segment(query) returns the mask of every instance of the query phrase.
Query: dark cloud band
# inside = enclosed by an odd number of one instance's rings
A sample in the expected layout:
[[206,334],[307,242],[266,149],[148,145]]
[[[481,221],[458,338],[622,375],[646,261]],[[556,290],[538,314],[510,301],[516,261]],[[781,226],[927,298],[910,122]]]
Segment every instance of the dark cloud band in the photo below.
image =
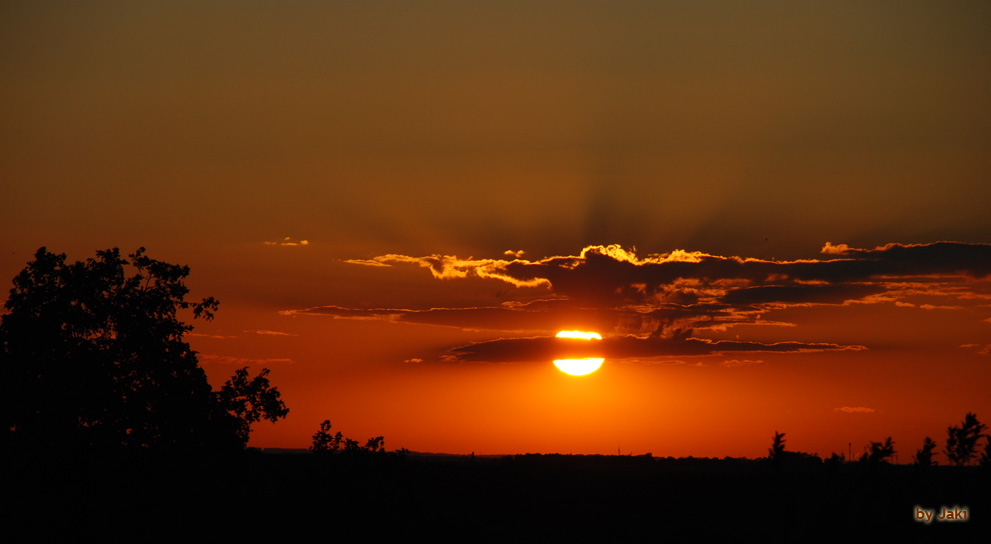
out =
[[[700,252],[677,251],[641,257],[617,245],[585,247],[578,255],[523,259],[520,252],[511,253],[512,259],[477,259],[438,255],[423,257],[387,255],[353,263],[389,267],[413,264],[429,270],[435,278],[451,280],[473,276],[508,283],[522,289],[548,290],[548,299],[523,301],[507,300],[502,306],[421,309],[405,308],[367,309],[326,306],[285,312],[356,319],[375,319],[515,333],[516,338],[502,338],[450,349],[456,360],[487,361],[547,360],[561,354],[561,345],[552,338],[554,332],[565,329],[595,330],[607,337],[596,347],[608,358],[632,358],[704,355],[740,352],[783,352],[864,349],[860,347],[833,343],[718,341],[705,338],[707,332],[745,324],[791,325],[763,318],[763,314],[795,306],[894,303],[904,307],[960,309],[966,301],[986,301],[991,295],[991,244],[940,243],[912,245],[890,244],[867,250],[826,243],[819,259],[783,261],[712,255]],[[953,299],[948,303],[935,305],[934,300]]]

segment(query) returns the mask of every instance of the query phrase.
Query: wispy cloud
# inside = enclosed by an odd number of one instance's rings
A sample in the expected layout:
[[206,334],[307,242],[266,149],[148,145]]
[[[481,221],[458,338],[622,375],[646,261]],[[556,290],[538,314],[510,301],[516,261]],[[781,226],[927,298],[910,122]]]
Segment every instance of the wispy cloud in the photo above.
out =
[[289,358],[249,358],[208,354],[198,354],[198,358],[205,364],[222,364],[227,365],[229,364],[241,366],[253,366],[275,364],[292,364],[296,362]]
[[304,240],[293,241],[292,237],[286,237],[279,241],[268,241],[264,242],[265,245],[272,246],[305,246],[309,245],[309,241],[304,239]]
[[976,353],[980,355],[987,355],[991,354],[991,344],[967,343],[959,346],[960,349],[968,350],[972,350]]
[[750,366],[764,364],[764,360],[738,360],[735,359],[731,360],[724,360],[722,363],[723,366],[730,367],[737,367]]
[[544,361],[560,358],[579,357],[603,357],[611,359],[645,359],[678,356],[702,356],[732,353],[756,353],[765,352],[788,353],[804,353],[828,351],[859,351],[867,348],[857,345],[842,345],[831,343],[785,342],[766,343],[751,341],[719,341],[702,338],[680,336],[643,338],[632,336],[612,336],[591,344],[578,344],[565,342],[553,337],[503,338],[470,344],[450,349],[457,359],[465,361],[507,362]]
[[549,281],[544,278],[518,278],[506,272],[506,266],[519,261],[510,261],[499,259],[475,259],[471,257],[464,259],[448,255],[434,255],[426,257],[415,257],[393,254],[389,254],[368,260],[348,260],[344,262],[369,266],[390,266],[394,264],[415,264],[423,268],[428,268],[434,277],[440,279],[456,279],[474,276],[501,280],[518,287],[528,287],[549,286]]
[[839,412],[850,414],[861,413],[867,414],[876,412],[876,410],[872,408],[860,406],[853,407],[847,406],[843,406],[834,409],[834,411]]
[[268,336],[298,336],[297,334],[268,330],[256,330],[252,331],[244,331],[253,333],[257,335]]

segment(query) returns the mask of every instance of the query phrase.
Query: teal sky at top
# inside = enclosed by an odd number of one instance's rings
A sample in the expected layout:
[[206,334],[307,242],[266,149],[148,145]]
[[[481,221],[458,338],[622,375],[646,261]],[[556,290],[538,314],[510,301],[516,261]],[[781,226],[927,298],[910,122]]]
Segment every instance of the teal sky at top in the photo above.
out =
[[291,235],[335,258],[365,258],[388,252],[494,256],[521,248],[532,256],[575,252],[588,243],[621,243],[650,253],[682,249],[765,257],[811,256],[826,241],[862,246],[891,242],[991,241],[991,94],[991,3],[971,2],[253,2],[2,2],[0,8],[0,235],[4,273],[11,277],[41,244],[85,258],[98,248],[147,246],[186,262],[211,256],[240,267],[253,264],[240,250]]

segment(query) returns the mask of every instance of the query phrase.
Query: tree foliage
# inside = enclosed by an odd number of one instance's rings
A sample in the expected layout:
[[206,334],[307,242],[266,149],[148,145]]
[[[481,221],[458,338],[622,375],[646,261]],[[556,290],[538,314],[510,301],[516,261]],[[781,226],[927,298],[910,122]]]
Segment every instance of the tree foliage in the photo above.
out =
[[977,444],[987,426],[978,421],[976,415],[972,413],[967,413],[961,425],[948,427],[947,432],[947,439],[945,452],[950,462],[956,465],[965,465],[973,458],[976,453]]
[[977,463],[982,467],[987,469],[991,469],[991,436],[986,435],[986,439],[985,446]]
[[860,461],[873,465],[884,463],[888,463],[890,458],[895,454],[893,441],[891,437],[887,437],[886,442],[870,442],[866,449],[867,451],[861,456]]
[[267,376],[270,370],[264,369],[250,381],[247,367],[237,370],[235,374],[215,395],[216,407],[229,416],[228,420],[233,428],[232,433],[242,447],[246,445],[249,439],[252,424],[262,419],[267,419],[274,423],[288,414],[288,409],[281,400],[280,392],[270,385]]
[[776,431],[772,444],[772,446],[769,450],[769,458],[774,462],[781,462],[784,456],[785,450],[784,445],[785,441],[784,437],[786,433],[780,433]]
[[816,454],[810,454],[805,452],[785,450],[785,433],[775,432],[774,438],[769,453],[768,459],[775,468],[808,466],[822,464],[822,459]]
[[313,440],[310,450],[316,453],[328,453],[340,450],[342,442],[344,439],[342,433],[337,431],[336,435],[329,434],[332,426],[330,420],[326,420],[321,423],[319,431],[313,435]]
[[319,431],[313,435],[313,440],[310,450],[316,453],[323,454],[332,453],[340,451],[347,454],[381,454],[386,453],[384,446],[384,436],[370,438],[363,447],[358,441],[343,437],[342,433],[331,434],[332,426],[330,420],[326,420],[321,423]]
[[921,468],[929,468],[937,463],[932,459],[937,445],[931,438],[927,436],[921,449],[917,451],[914,457],[914,464]]
[[265,372],[249,382],[244,368],[220,391],[214,394],[184,335],[193,329],[179,318],[180,311],[191,311],[194,318],[212,319],[219,303],[211,297],[195,302],[186,302],[188,268],[147,258],[142,248],[124,259],[117,248],[98,252],[95,258],[68,264],[65,256],[40,248],[27,266],[15,277],[0,325],[0,401],[2,408],[0,431],[5,443],[41,448],[245,445],[251,423],[262,417],[274,420],[287,412],[276,389],[269,387]]

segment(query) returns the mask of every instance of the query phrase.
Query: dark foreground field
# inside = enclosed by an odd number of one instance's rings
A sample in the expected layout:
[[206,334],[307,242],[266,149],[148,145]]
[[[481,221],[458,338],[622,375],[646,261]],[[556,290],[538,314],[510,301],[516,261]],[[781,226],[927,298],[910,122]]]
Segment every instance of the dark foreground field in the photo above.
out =
[[[680,541],[703,535],[762,535],[776,541],[806,541],[811,535],[826,534],[858,542],[866,535],[927,539],[986,534],[991,513],[990,472],[976,467],[937,467],[924,473],[907,466],[812,463],[775,467],[765,461],[604,456],[525,455],[496,458],[412,455],[319,456],[305,453],[266,453],[251,451],[235,456],[151,456],[88,455],[11,458],[4,464],[4,495],[14,500],[4,513],[6,530],[42,536],[64,534],[130,539],[159,534],[213,537],[270,536],[283,541],[312,540],[326,543],[350,535],[363,540],[408,539],[418,534],[445,541],[556,541],[562,539],[620,541]],[[967,508],[967,521],[922,523],[914,520],[917,505],[940,513],[944,506]]]

